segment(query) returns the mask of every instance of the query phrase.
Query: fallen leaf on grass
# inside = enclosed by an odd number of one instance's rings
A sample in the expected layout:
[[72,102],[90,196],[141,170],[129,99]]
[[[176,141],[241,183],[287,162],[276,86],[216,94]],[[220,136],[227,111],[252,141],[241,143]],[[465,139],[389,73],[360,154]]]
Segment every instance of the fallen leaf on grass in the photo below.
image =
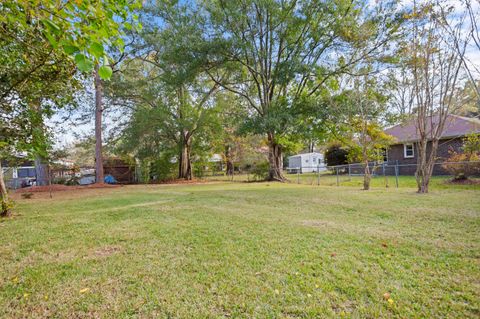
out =
[[84,288],[79,291],[81,294],[82,294],[87,292],[91,289],[89,288]]
[[391,293],[387,292],[383,294],[383,298],[386,300],[389,300],[391,295],[389,294]]

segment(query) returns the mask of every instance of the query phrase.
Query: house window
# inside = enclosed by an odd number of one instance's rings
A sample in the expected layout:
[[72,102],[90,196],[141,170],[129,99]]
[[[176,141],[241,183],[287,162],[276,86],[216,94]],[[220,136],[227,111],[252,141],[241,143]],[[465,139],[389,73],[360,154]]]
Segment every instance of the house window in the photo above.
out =
[[380,148],[379,155],[379,163],[387,163],[388,161],[388,152],[386,148],[382,148],[381,150]]
[[35,168],[18,168],[17,171],[18,178],[22,178],[35,177],[36,175]]
[[407,158],[413,158],[414,156],[414,145],[411,143],[407,144],[404,144],[404,157]]

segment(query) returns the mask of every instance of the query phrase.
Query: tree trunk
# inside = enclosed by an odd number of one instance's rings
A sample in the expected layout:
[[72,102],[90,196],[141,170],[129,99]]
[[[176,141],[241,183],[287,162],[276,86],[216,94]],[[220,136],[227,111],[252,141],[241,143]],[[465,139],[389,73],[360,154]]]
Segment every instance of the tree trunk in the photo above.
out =
[[234,174],[234,165],[232,159],[231,145],[226,145],[225,148],[226,167],[226,172],[227,176],[233,176]]
[[431,142],[431,148],[430,153],[427,153],[428,140],[424,141],[419,141],[417,168],[415,175],[417,183],[417,193],[428,193],[429,189],[429,184],[433,171],[435,163],[438,146],[438,140],[434,138]]
[[187,138],[183,138],[180,150],[179,163],[179,171],[178,178],[180,179],[191,180],[193,176],[192,177],[192,172],[190,154],[190,140]]
[[48,185],[48,179],[49,181],[47,169],[47,164],[45,164],[41,156],[37,155],[34,162],[35,163],[36,181],[36,185],[40,186],[44,186]]
[[274,133],[268,133],[268,142],[269,152],[268,156],[269,162],[269,173],[268,180],[273,181],[279,181],[284,182],[285,178],[283,175],[283,159],[281,146],[275,142]]
[[47,163],[45,165],[45,158],[48,154],[47,150],[47,146],[48,142],[45,132],[45,127],[41,107],[41,101],[38,99],[32,101],[31,105],[32,115],[31,113],[32,137],[32,141],[36,146],[34,165],[35,165],[36,185],[40,186],[44,186],[48,185]]
[[310,153],[313,153],[314,151],[315,146],[315,142],[313,140],[313,139],[309,141],[308,149]]
[[95,157],[96,179],[96,183],[104,184],[103,156],[102,151],[102,117],[103,109],[102,105],[103,85],[102,81],[99,76],[98,71],[99,67],[97,63],[95,70],[95,138],[96,142],[95,151]]
[[0,161],[0,197],[1,203],[0,212],[0,216],[5,217],[10,215],[11,214],[11,210],[9,204],[8,194],[6,186],[4,181],[3,170],[3,169]]
[[364,178],[363,185],[363,189],[365,190],[369,190],[370,188],[371,174],[368,162],[368,159],[366,162],[365,160]]

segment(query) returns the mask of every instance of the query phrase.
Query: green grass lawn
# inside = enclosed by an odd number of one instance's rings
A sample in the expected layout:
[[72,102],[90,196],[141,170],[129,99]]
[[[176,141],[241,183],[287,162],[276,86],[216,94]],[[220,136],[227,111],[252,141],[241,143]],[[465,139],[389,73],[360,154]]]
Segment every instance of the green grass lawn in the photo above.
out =
[[[17,199],[16,216],[0,221],[0,317],[5,318],[224,318],[479,318],[480,311],[480,191],[464,189],[433,189],[431,194],[417,195],[412,188],[377,188],[367,192],[351,187],[313,186],[290,184],[254,183],[218,183],[195,185],[132,186],[110,189],[54,193],[51,200],[47,194],[35,194],[33,199]],[[384,298],[384,293],[390,293],[390,302]]]

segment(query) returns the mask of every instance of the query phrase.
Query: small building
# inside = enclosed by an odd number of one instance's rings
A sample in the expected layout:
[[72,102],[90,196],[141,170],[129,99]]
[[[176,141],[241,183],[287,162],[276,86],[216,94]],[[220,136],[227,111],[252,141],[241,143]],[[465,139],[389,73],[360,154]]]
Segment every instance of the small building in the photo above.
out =
[[94,184],[96,180],[96,178],[95,174],[83,174],[78,180],[79,185],[85,185]]
[[[415,119],[414,118],[404,123],[396,125],[385,130],[385,132],[395,138],[394,144],[390,146],[386,153],[385,162],[390,165],[398,165],[400,175],[413,175],[416,170],[418,155],[418,145],[419,137],[417,132]],[[451,150],[458,153],[462,152],[463,140],[466,135],[473,133],[480,133],[480,120],[475,118],[470,118],[449,114],[447,117],[444,128],[438,146],[436,157],[439,164],[444,161],[449,157]],[[438,120],[438,116],[434,115],[427,121],[431,124],[430,131],[437,126]],[[435,165],[433,174],[446,174],[447,172],[443,169],[441,165]],[[431,151],[431,142],[427,143],[427,152]]]
[[125,160],[118,158],[108,158],[103,160],[104,176],[111,175],[118,183],[123,184],[127,184],[136,182],[135,173],[135,164],[129,162]]
[[287,173],[305,173],[322,171],[326,170],[326,166],[324,162],[324,155],[320,153],[316,152],[300,154],[288,157],[288,162]]
[[14,162],[16,162],[13,166],[10,162],[2,160],[2,168],[7,188],[17,189],[23,187],[34,185],[36,180],[36,172],[34,162],[29,160],[24,160],[19,158]]

